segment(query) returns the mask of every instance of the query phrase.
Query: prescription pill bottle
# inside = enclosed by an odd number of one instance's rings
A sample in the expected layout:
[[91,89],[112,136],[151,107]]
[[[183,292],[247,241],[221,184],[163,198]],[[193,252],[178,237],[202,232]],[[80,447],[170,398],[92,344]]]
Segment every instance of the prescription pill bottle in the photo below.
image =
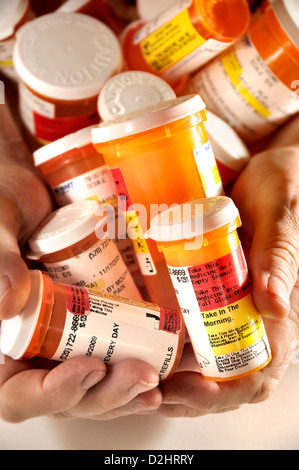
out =
[[213,113],[207,110],[207,119],[204,123],[207,135],[213,150],[224,189],[227,194],[230,190],[234,181],[250,159],[250,153],[248,148],[236,132],[228,124]]
[[119,296],[114,296],[87,288],[81,288],[55,282],[45,273],[38,270],[31,270],[31,288],[26,306],[19,315],[10,320],[1,321],[0,346],[2,353],[15,359],[30,358],[37,356],[58,361],[63,361],[75,356],[98,357],[108,365],[129,358],[141,359],[152,365],[157,371],[161,380],[168,378],[173,374],[180,359],[184,343],[184,326],[180,312],[167,309],[146,302],[129,300]]
[[[177,302],[171,285],[163,256],[158,251],[155,244],[150,240],[146,241],[143,236],[153,215],[166,206],[208,196],[223,194],[222,184],[213,152],[204,127],[206,117],[204,104],[199,95],[191,95],[170,100],[111,121],[104,122],[92,130],[92,140],[98,152],[102,154],[106,162],[113,172],[118,193],[128,202],[126,209],[129,222],[135,226],[136,237],[132,234],[136,254],[151,300],[160,305],[177,306]],[[133,211],[139,214],[139,225]]]
[[103,121],[110,120],[120,117],[143,108],[173,99],[176,95],[172,87],[162,79],[151,73],[140,71],[126,71],[115,75],[106,82],[99,95],[98,102],[98,112],[100,117]]
[[104,24],[92,17],[78,13],[52,13],[35,19],[20,29],[14,51],[14,64],[20,80],[19,94],[20,98],[20,114],[25,127],[29,133],[41,144],[51,142],[80,129],[99,122],[97,110],[97,103],[98,95],[105,82],[115,73],[120,72],[122,65],[122,55],[119,41],[112,31]]
[[150,236],[157,242],[159,249],[164,254],[185,322],[201,372],[206,378],[219,381],[239,378],[262,368],[271,361],[270,349],[261,317],[254,305],[247,266],[238,236],[237,229],[241,224],[238,211],[232,200],[226,196],[202,199],[181,205],[162,213],[151,221]]
[[128,29],[126,37],[123,37],[122,45],[126,66],[132,70],[142,70],[155,73],[174,85],[183,77],[193,72],[229,46],[246,32],[249,26],[251,16],[249,7],[246,0],[181,0],[176,2],[155,18],[146,22],[143,26],[137,23],[135,28]]
[[28,259],[36,261],[43,269],[47,271],[54,280],[62,283],[73,284],[79,287],[87,286],[116,295],[120,295],[134,299],[140,299],[141,297],[132,277],[121,256],[114,239],[110,238],[106,230],[107,218],[101,210],[98,216],[99,203],[92,200],[86,200],[67,205],[49,214],[37,228],[28,241],[28,251],[26,255]]
[[[92,125],[55,141],[42,146],[33,153],[34,165],[44,174],[59,207],[72,203],[83,200],[91,199],[97,201],[101,204],[110,205],[115,208],[115,224],[120,216],[118,213],[118,202],[116,192],[115,183],[110,171],[103,158],[95,149],[91,141],[91,133]],[[119,250],[128,268],[141,289],[143,284],[136,259],[131,239],[126,236],[126,229],[124,235],[115,239]],[[118,233],[117,228],[114,233]]]
[[245,143],[251,147],[260,140],[266,138],[275,132],[279,126],[299,111],[298,79],[299,75],[299,12],[297,0],[277,0],[268,6],[250,27],[248,33],[228,50],[208,64],[204,68],[194,75],[181,93],[200,93],[208,109],[223,119],[236,130]]
[[101,21],[107,25],[117,36],[123,31],[126,26],[125,22],[117,13],[113,6],[109,0],[67,0],[55,11],[60,12],[75,12],[85,14],[97,19]]
[[15,72],[13,61],[13,51],[16,39],[15,36],[20,27],[28,21],[29,13],[29,0],[2,0],[0,3],[0,70],[4,75],[17,82],[17,76]]

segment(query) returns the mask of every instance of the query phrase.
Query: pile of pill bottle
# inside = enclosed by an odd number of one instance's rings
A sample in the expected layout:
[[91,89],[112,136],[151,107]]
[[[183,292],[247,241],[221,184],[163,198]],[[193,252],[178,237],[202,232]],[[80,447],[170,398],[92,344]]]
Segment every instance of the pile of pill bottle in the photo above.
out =
[[2,0],[0,4],[0,70],[4,75],[17,82],[17,76],[15,72],[13,61],[13,51],[16,39],[16,34],[20,27],[28,21],[29,15],[29,0]]
[[[92,142],[99,153],[103,155],[106,163],[111,169],[114,175],[118,191],[131,201],[139,216],[141,229],[135,241],[136,254],[148,293],[152,301],[157,304],[176,307],[177,303],[163,258],[152,241],[143,239],[142,235],[147,229],[152,216],[166,206],[208,196],[223,194],[223,188],[215,159],[203,125],[206,119],[205,106],[199,95],[191,95],[167,101],[155,106],[142,109],[112,121],[107,121],[92,129]],[[129,204],[127,216],[134,218]]]
[[55,12],[75,12],[85,14],[97,19],[103,22],[118,36],[125,28],[126,24],[116,12],[113,6],[109,0],[66,0]]
[[137,23],[135,28],[129,28],[126,35],[122,39],[122,49],[127,68],[131,70],[142,70],[155,73],[175,86],[181,78],[195,71],[221,52],[229,47],[234,41],[243,36],[248,29],[251,18],[250,10],[246,0],[183,0],[175,3],[155,18],[146,22],[145,24]]
[[99,92],[105,83],[112,75],[121,71],[123,63],[121,48],[117,37],[107,26],[96,19],[80,13],[53,13],[36,18],[28,23],[19,30],[14,51],[14,65],[20,80],[19,94],[20,104],[20,114],[25,127],[29,133],[41,144],[51,142],[80,129],[98,123],[97,102]]
[[246,262],[238,236],[237,229],[241,224],[238,211],[231,198],[223,197],[206,198],[177,206],[162,213],[152,220],[149,235],[154,240],[165,257],[171,279],[173,283],[194,351],[203,376],[212,380],[223,381],[243,377],[262,368],[270,362],[271,354],[262,319],[253,302],[250,280]]
[[[45,145],[33,152],[33,158],[35,166],[41,171],[49,185],[59,207],[72,203],[83,200],[91,199],[97,201],[101,204],[110,205],[115,208],[115,213],[114,220],[116,225],[121,214],[118,213],[118,202],[116,192],[115,184],[110,171],[104,161],[103,156],[96,151],[91,141],[91,133],[92,125],[73,133]],[[119,250],[127,266],[135,281],[141,288],[144,283],[137,263],[131,239],[125,233],[119,236],[119,232],[123,226],[126,233],[125,224],[118,224],[114,232],[116,242]]]
[[283,123],[299,111],[298,81],[299,73],[299,12],[297,0],[277,0],[268,5],[252,24],[247,34],[227,51],[208,64],[190,79],[182,93],[200,93],[208,109],[216,114],[233,127],[248,146],[254,146],[258,141],[266,139]]
[[157,371],[161,380],[168,379],[175,371],[181,356],[184,343],[184,326],[180,312],[166,309],[143,301],[137,302],[117,296],[113,296],[91,289],[56,283],[47,274],[37,270],[31,270],[31,288],[26,306],[20,314],[12,319],[2,321],[0,343],[2,353],[15,359],[30,358],[37,356],[58,361],[63,361],[78,355],[99,357],[108,365],[129,358],[141,359],[152,365]]
[[236,132],[228,124],[213,113],[207,110],[207,119],[204,123],[207,135],[212,147],[215,157],[225,193],[228,194],[234,182],[244,167],[248,162],[250,158],[250,153],[248,148]]
[[99,95],[98,102],[98,112],[101,120],[105,121],[117,118],[146,107],[170,100],[176,97],[174,90],[169,84],[159,77],[151,73],[140,71],[126,71],[115,75],[106,82]]
[[36,262],[37,266],[47,271],[54,280],[62,283],[73,284],[79,287],[87,286],[113,294],[140,300],[141,296],[129,271],[119,251],[115,240],[108,235],[107,228],[107,215],[102,211],[98,211],[99,205],[96,201],[86,200],[67,205],[49,214],[42,222],[28,240],[28,250],[26,254],[27,258]]

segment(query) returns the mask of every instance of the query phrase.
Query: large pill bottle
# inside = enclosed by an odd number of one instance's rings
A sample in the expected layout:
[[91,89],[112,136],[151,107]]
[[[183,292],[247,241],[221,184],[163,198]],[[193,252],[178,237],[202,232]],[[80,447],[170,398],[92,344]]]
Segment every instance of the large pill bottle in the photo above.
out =
[[131,70],[139,70],[150,71],[159,75],[171,84],[175,84],[186,75],[190,74],[227,48],[236,40],[245,34],[249,26],[251,17],[250,10],[246,0],[181,0],[172,5],[155,18],[142,25],[142,22],[136,23],[136,27],[128,28],[127,34],[122,36],[122,45],[126,66]]
[[55,282],[47,274],[37,270],[31,270],[31,287],[27,303],[21,313],[15,317],[1,322],[1,336],[0,346],[2,353],[16,360],[25,358],[30,359],[37,356],[61,362],[75,356],[98,357],[108,365],[130,358],[140,359],[152,365],[158,371],[160,380],[168,379],[175,371],[182,353],[184,342],[184,326],[180,311],[169,310],[146,302],[129,300],[123,297],[110,295],[87,288],[81,288]]
[[204,377],[211,380],[222,381],[243,377],[265,367],[271,361],[271,353],[262,319],[253,302],[250,280],[247,265],[237,231],[241,223],[238,210],[231,199],[227,197],[216,197],[203,199],[180,205],[163,212],[152,220],[149,232],[151,238],[155,240],[165,258],[199,367]]
[[297,0],[277,0],[266,6],[261,15],[253,22],[247,34],[226,52],[209,63],[191,79],[181,93],[200,93],[208,109],[226,121],[229,125],[235,129],[248,146],[254,146],[257,142],[268,138],[283,123],[293,115],[299,112],[299,12]]
[[17,76],[14,69],[13,60],[13,51],[16,39],[16,33],[22,25],[23,25],[28,21],[29,15],[29,0],[2,0],[0,3],[0,70],[4,75],[17,82]]
[[105,82],[115,73],[119,72],[122,67],[122,55],[119,41],[112,31],[106,25],[91,17],[78,13],[52,13],[37,18],[24,26],[19,31],[14,52],[14,65],[20,80],[19,97],[20,114],[25,127],[34,138],[41,144],[51,142],[80,129],[99,122],[97,110],[97,101],[98,95]]
[[[206,117],[204,104],[199,95],[191,95],[164,102],[155,106],[136,111],[121,118],[105,122],[92,129],[92,140],[98,152],[102,154],[113,173],[118,193],[129,202],[125,208],[130,222],[136,226],[135,250],[148,292],[153,302],[166,306],[177,305],[177,303],[163,258],[152,241],[145,241],[143,235],[149,226],[152,216],[162,209],[172,204],[193,200],[195,198],[223,194],[223,189],[215,158],[204,127]],[[139,213],[139,225],[136,221],[134,210]]]

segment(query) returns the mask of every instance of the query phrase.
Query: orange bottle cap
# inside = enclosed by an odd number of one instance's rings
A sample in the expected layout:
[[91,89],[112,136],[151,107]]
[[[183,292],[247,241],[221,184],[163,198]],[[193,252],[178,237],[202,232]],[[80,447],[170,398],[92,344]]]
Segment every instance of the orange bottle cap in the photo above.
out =
[[270,4],[281,26],[297,48],[299,48],[299,5],[298,0],[277,0]]
[[147,107],[153,105],[176,98],[176,94],[170,85],[161,78],[151,73],[140,71],[127,71],[116,75],[109,79],[101,91],[98,100],[98,112],[101,118],[105,121],[120,117]]
[[15,26],[19,23],[26,11],[29,5],[29,0],[2,0],[0,4],[0,40],[3,40],[13,35]]
[[65,101],[86,99],[96,96],[106,81],[114,74],[120,71],[123,64],[122,52],[118,39],[109,27],[98,20],[87,15],[76,13],[51,13],[35,19],[26,24],[18,31],[16,44],[14,50],[14,64],[17,72],[21,79],[32,89],[44,96]]
[[107,215],[97,216],[96,211],[99,206],[98,202],[91,200],[84,200],[67,205],[49,214],[35,231],[28,241],[29,251],[26,255],[28,259],[38,259],[44,255],[54,253],[64,249],[82,240],[94,232],[96,228],[99,228],[105,224],[107,220]]
[[49,143],[41,147],[33,152],[33,158],[35,166],[38,166],[62,154],[74,149],[78,149],[90,144],[91,144],[91,129],[95,126],[88,126],[88,127],[67,135],[55,141]]
[[207,119],[204,124],[208,138],[210,142],[217,161],[219,161],[229,168],[237,172],[241,170],[248,161],[250,157],[250,153],[248,148],[236,132],[227,123],[210,111],[206,111]]
[[217,197],[204,198],[193,201],[189,203],[173,206],[154,217],[151,221],[150,225],[150,229],[146,232],[146,236],[156,241],[164,242],[190,239],[221,227],[232,222],[239,216],[239,212],[233,201],[229,197],[223,196],[215,196]]
[[117,118],[112,121],[100,123],[99,126],[92,129],[92,140],[93,144],[97,144],[117,139],[142,132],[168,124],[177,120],[182,119],[196,113],[205,110],[205,105],[201,98],[198,94],[194,94],[180,97],[139,110],[120,118]]
[[8,320],[2,320],[1,325],[1,336],[0,345],[2,353],[17,360],[23,357],[31,341],[37,326],[44,298],[43,293],[43,280],[41,271],[33,270],[35,271],[30,271],[31,279],[31,287],[27,303],[26,305],[20,314]]

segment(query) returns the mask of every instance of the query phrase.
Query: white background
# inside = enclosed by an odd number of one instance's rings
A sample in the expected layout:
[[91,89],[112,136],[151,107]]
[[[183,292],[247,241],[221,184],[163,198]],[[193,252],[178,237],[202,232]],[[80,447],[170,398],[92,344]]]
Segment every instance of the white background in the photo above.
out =
[[46,417],[32,419],[20,424],[11,424],[0,421],[0,450],[7,450],[157,450],[220,450],[224,449],[235,450],[299,450],[299,364],[289,367],[273,396],[264,403],[252,405],[245,405],[236,411],[190,419],[184,418],[165,418],[154,416],[132,416],[104,422],[87,420],[55,421]]

